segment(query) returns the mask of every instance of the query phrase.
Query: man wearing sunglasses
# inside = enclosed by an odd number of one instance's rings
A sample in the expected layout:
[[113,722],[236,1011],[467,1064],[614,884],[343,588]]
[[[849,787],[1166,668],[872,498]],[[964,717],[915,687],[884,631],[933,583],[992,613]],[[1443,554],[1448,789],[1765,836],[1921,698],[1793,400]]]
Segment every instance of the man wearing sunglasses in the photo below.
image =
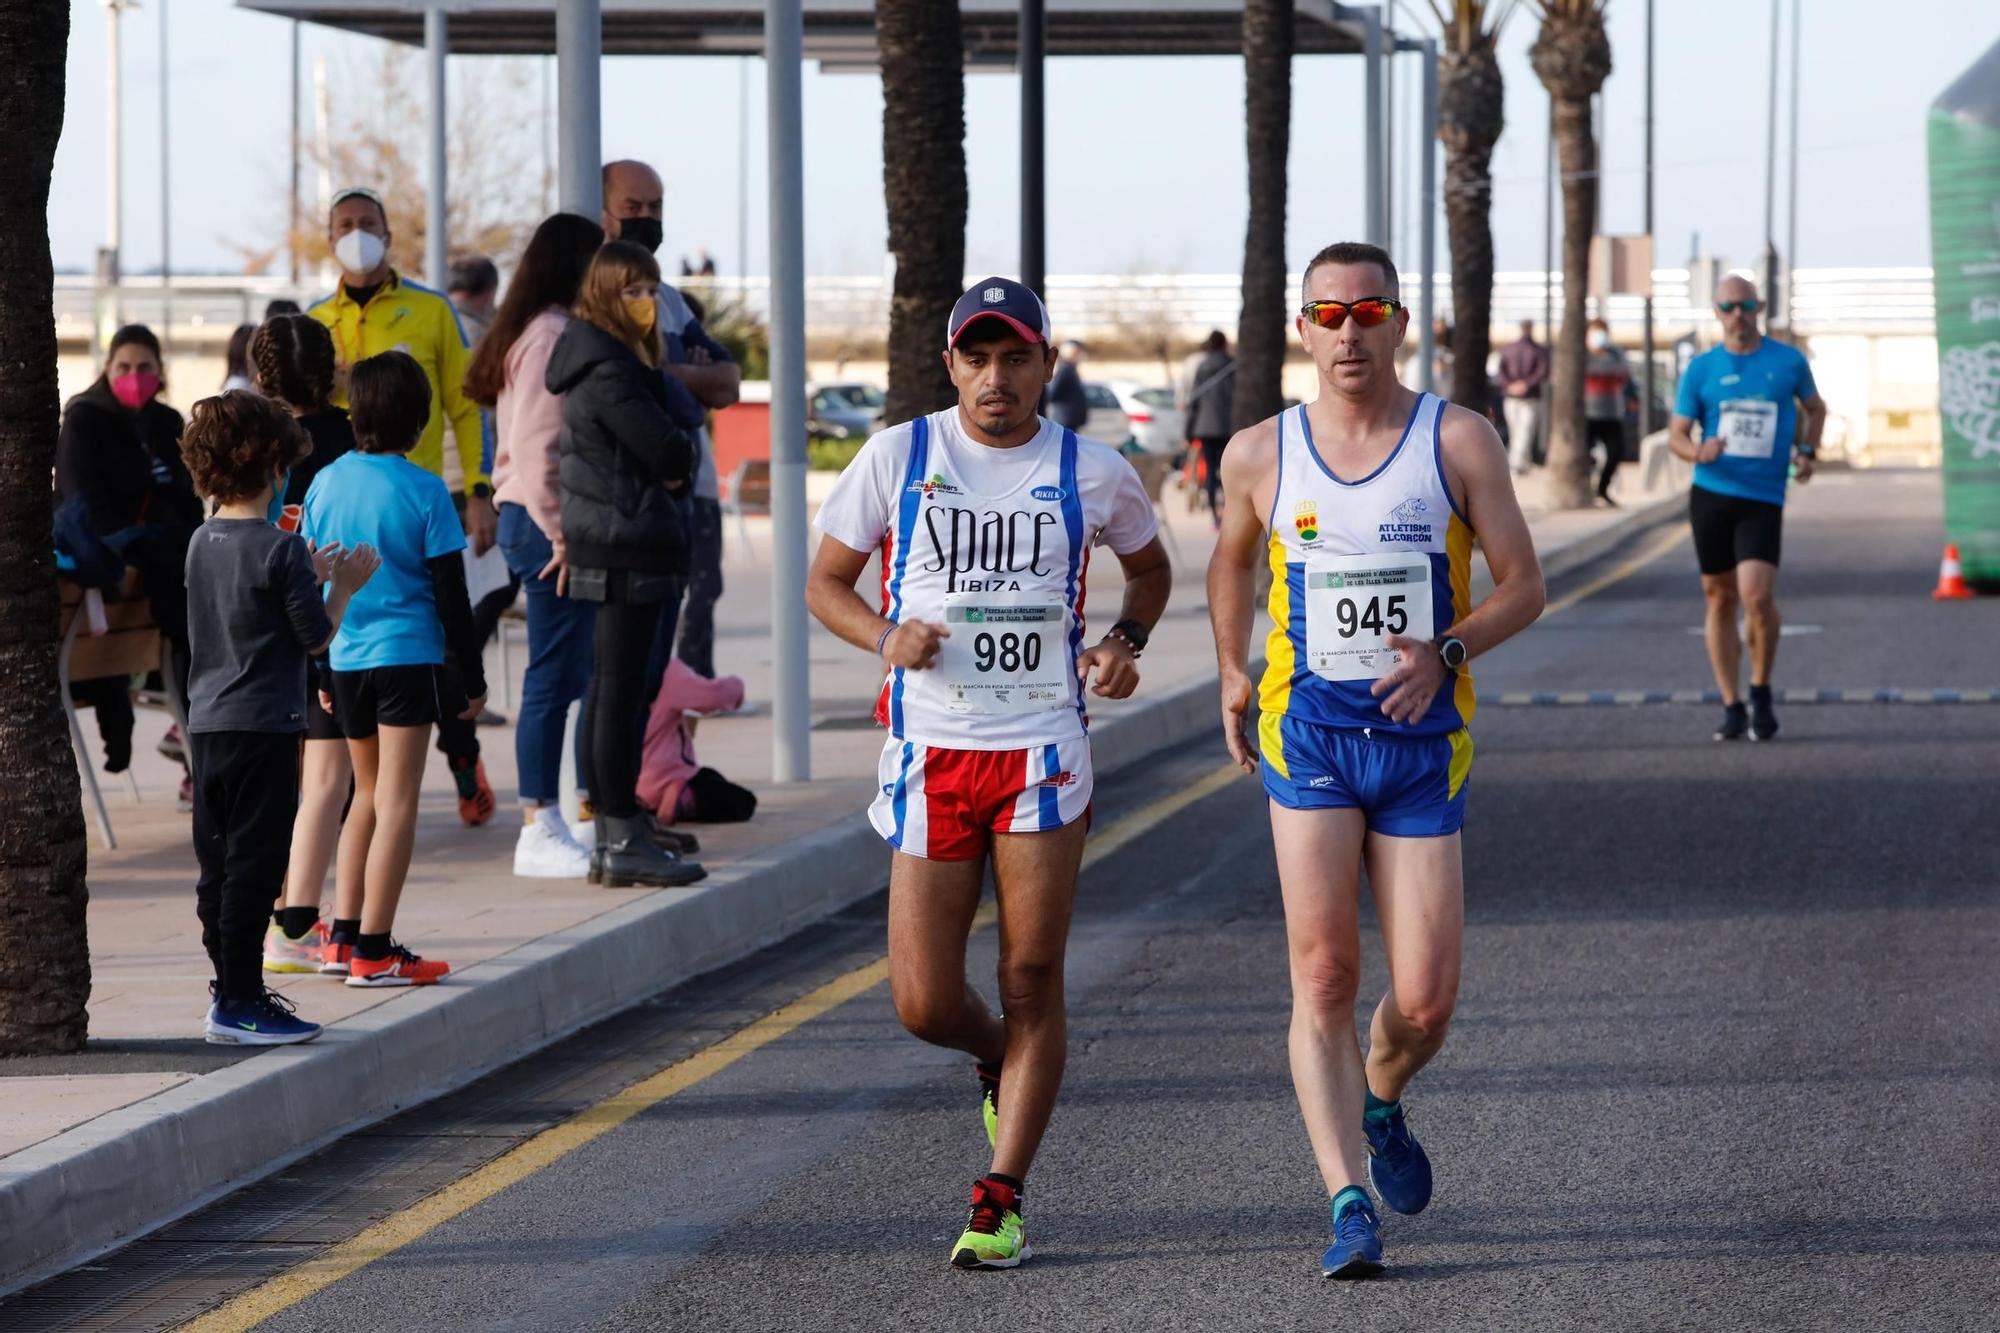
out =
[[[1383,1268],[1379,1221],[1363,1182],[1364,1165],[1384,1205],[1405,1214],[1423,1210],[1431,1195],[1431,1168],[1402,1111],[1403,1090],[1442,1045],[1458,991],[1463,923],[1461,841],[1475,696],[1466,663],[1533,623],[1545,603],[1541,571],[1498,436],[1484,416],[1401,386],[1393,359],[1409,324],[1391,257],[1374,245],[1344,243],[1325,248],[1307,267],[1298,330],[1319,375],[1318,398],[1237,433],[1223,453],[1223,491],[1251,502],[1227,505],[1207,577],[1226,743],[1239,766],[1264,775],[1285,912],[1292,988],[1291,1069],[1308,1135],[1331,1201],[1334,1240],[1321,1261],[1326,1277],[1369,1277]],[[1365,1062],[1353,1027],[1359,965],[1358,891],[1365,863],[1380,919],[1392,984],[1375,1009]],[[1273,574],[1256,740],[1247,735],[1253,571],[1267,563]],[[1475,608],[1470,597],[1470,555],[1476,535],[1494,579],[1494,591]]]
[[[1695,466],[1689,517],[1706,599],[1706,640],[1711,667],[1727,707],[1713,739],[1767,741],[1778,733],[1770,682],[1781,629],[1775,593],[1788,474],[1803,483],[1810,478],[1827,411],[1804,355],[1795,348],[1761,335],[1758,325],[1761,303],[1750,279],[1732,274],[1718,286],[1716,306],[1725,341],[1692,359],[1682,379],[1670,428],[1670,448]],[[1745,708],[1739,688],[1742,647],[1736,627],[1739,605],[1745,616],[1750,657],[1749,708]]]

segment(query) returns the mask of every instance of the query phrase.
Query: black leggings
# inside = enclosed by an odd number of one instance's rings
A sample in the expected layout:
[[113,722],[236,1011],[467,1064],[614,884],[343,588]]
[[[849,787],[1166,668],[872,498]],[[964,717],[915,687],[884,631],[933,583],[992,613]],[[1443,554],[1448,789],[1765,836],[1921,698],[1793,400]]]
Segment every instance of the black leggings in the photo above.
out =
[[1212,513],[1218,512],[1221,499],[1221,470],[1223,454],[1228,442],[1227,437],[1208,437],[1199,440],[1205,464],[1205,492],[1208,505]]
[[594,661],[582,725],[582,763],[586,788],[597,812],[616,818],[631,818],[638,812],[636,788],[640,770],[649,700],[646,695],[648,661],[661,620],[661,603],[656,600],[637,603],[607,601],[599,606],[595,622]]
[[1605,452],[1596,490],[1600,496],[1608,497],[1608,491],[1615,473],[1623,459],[1625,440],[1624,424],[1622,420],[1593,419],[1586,421],[1586,449],[1600,444]]

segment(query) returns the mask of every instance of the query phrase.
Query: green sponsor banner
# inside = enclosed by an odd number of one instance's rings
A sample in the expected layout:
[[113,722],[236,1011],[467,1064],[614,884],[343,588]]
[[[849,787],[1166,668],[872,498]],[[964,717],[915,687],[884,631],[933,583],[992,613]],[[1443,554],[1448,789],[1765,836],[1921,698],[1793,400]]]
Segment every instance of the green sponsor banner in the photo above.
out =
[[1946,534],[1959,548],[1968,581],[2000,592],[2000,46],[1998,42],[1934,103],[1927,122]]

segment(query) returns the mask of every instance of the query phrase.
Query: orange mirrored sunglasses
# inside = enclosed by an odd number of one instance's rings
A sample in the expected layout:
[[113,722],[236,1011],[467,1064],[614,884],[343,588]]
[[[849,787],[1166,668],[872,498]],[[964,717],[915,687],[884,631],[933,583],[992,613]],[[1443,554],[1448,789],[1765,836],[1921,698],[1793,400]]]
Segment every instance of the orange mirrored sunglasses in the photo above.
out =
[[1362,328],[1376,327],[1390,319],[1403,307],[1399,301],[1385,297],[1370,297],[1349,303],[1327,300],[1310,302],[1301,307],[1300,316],[1310,323],[1330,329],[1338,329],[1350,314]]

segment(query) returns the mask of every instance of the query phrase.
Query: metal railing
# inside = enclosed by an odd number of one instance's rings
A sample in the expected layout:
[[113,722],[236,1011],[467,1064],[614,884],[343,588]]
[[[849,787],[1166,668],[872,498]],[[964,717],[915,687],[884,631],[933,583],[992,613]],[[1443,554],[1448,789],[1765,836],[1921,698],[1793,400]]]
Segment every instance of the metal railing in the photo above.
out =
[[[1059,331],[1089,338],[1166,332],[1183,341],[1217,327],[1233,335],[1238,322],[1240,278],[1234,273],[1053,275],[1047,279],[1049,305]],[[170,308],[172,330],[206,338],[223,336],[238,323],[257,321],[272,298],[288,297],[304,304],[326,293],[323,284],[297,289],[281,278],[175,279],[165,290],[157,280],[130,280],[106,293],[88,276],[57,277],[54,303],[59,335],[84,337],[114,296],[121,321],[161,325]],[[1928,334],[1935,328],[1931,273],[1928,268],[1799,269],[1793,276],[1794,327],[1802,332]],[[806,322],[813,336],[879,338],[888,325],[888,282],[881,276],[820,276],[807,279]],[[1503,329],[1525,319],[1541,324],[1546,290],[1560,305],[1562,279],[1530,270],[1495,274],[1492,323]],[[1654,271],[1655,325],[1667,331],[1706,321],[1710,315],[1689,305],[1690,271],[1673,267]],[[681,283],[766,320],[770,309],[768,278],[695,277]],[[1643,305],[1638,296],[1610,296],[1598,311],[1622,337],[1639,329]],[[1452,318],[1449,275],[1437,276],[1438,312]],[[1413,293],[1420,279],[1404,274],[1405,294]]]

